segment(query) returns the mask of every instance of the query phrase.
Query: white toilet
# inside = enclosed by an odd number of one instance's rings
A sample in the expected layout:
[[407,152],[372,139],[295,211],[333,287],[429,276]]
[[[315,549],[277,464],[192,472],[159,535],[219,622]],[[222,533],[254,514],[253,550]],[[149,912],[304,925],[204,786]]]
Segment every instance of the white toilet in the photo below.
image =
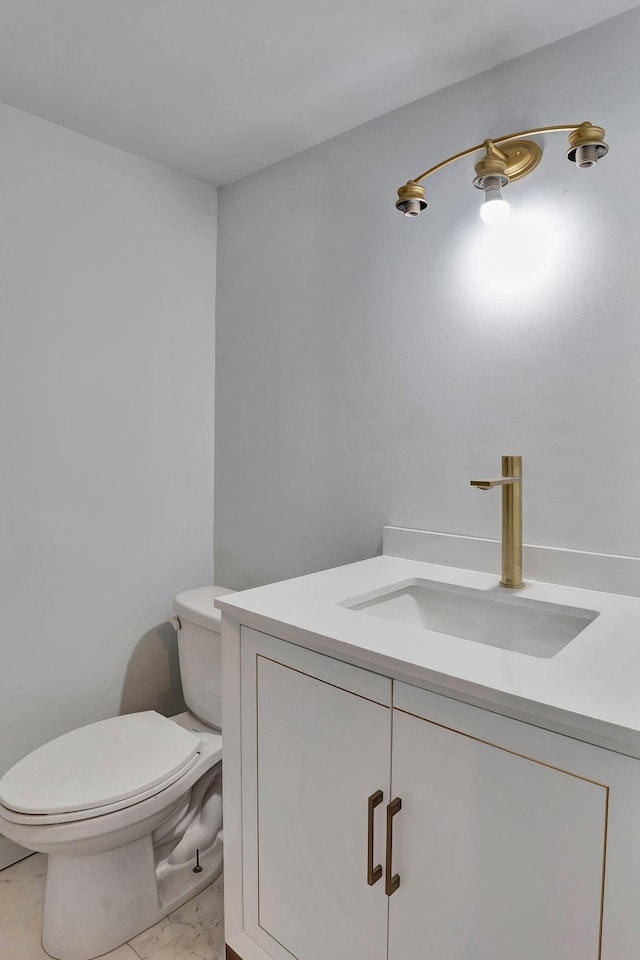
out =
[[215,597],[231,592],[214,586],[178,593],[174,602],[184,700],[190,712],[168,719],[152,711],[106,719],[67,733],[34,751],[10,769],[0,781],[0,833],[29,849],[49,854],[42,938],[44,949],[58,960],[87,960],[112,950],[162,918],[211,883],[222,870],[222,809],[221,662],[220,614],[213,606]]

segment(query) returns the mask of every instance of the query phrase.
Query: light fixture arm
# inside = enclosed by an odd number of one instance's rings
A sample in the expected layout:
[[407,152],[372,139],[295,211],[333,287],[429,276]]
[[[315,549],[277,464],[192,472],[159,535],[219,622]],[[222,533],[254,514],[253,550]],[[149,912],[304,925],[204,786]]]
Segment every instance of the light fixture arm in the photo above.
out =
[[[533,128],[486,140],[449,157],[428,169],[399,188],[397,192],[396,208],[407,217],[417,217],[427,206],[425,188],[419,183],[446,166],[484,149],[485,155],[475,166],[476,177],[473,181],[474,186],[485,191],[485,203],[499,199],[508,213],[508,206],[502,201],[501,192],[502,187],[527,175],[537,167],[542,155],[542,148],[534,141],[526,138],[549,133],[568,132],[569,149],[566,155],[568,159],[582,169],[595,165],[609,150],[604,140],[605,130],[586,121],[579,124],[561,125]],[[491,204],[492,215],[499,209]]]
[[[583,124],[573,124],[530,129],[491,139],[490,143],[497,147],[525,137],[541,135],[547,133],[575,131]],[[483,142],[451,156],[430,168],[408,182],[418,183],[444,167],[456,161],[486,148],[487,140]]]

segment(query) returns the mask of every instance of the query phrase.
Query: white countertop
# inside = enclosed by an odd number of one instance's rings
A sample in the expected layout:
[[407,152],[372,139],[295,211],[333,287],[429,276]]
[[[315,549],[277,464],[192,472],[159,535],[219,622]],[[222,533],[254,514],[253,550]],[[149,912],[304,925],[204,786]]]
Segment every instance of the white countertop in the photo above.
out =
[[552,658],[530,656],[383,619],[338,605],[344,601],[414,577],[495,592],[497,575],[390,556],[381,556],[348,565],[222,597],[215,602],[225,615],[240,623],[389,676],[528,722],[632,756],[640,757],[640,598],[533,581],[513,593],[530,599],[597,611],[599,616]]

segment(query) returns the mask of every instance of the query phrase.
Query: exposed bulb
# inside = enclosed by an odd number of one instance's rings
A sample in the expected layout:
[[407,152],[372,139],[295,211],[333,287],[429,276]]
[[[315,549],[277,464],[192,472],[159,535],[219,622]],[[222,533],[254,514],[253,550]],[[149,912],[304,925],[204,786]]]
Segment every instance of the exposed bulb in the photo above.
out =
[[489,199],[484,202],[480,210],[480,216],[484,223],[490,226],[494,226],[502,224],[508,220],[510,216],[510,208],[508,203],[503,198],[497,199]]
[[510,217],[510,209],[509,204],[502,198],[501,183],[497,177],[486,177],[483,186],[485,197],[484,202],[480,209],[480,216],[484,223],[491,226],[502,224]]

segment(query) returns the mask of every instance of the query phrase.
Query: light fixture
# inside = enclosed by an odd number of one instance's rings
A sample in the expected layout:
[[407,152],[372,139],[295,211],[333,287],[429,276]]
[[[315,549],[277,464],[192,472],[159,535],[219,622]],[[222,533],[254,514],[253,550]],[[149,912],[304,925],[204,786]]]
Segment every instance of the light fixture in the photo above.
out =
[[483,142],[442,161],[399,188],[396,208],[409,217],[418,216],[427,206],[425,190],[419,183],[443,167],[483,149],[486,153],[476,164],[473,185],[484,192],[484,202],[479,213],[484,222],[492,225],[503,222],[509,217],[509,207],[501,192],[508,184],[529,174],[540,162],[542,150],[534,141],[522,138],[549,133],[570,131],[567,158],[583,169],[593,166],[608,152],[608,147],[604,140],[605,130],[586,121],[577,125],[564,125],[527,130]]

